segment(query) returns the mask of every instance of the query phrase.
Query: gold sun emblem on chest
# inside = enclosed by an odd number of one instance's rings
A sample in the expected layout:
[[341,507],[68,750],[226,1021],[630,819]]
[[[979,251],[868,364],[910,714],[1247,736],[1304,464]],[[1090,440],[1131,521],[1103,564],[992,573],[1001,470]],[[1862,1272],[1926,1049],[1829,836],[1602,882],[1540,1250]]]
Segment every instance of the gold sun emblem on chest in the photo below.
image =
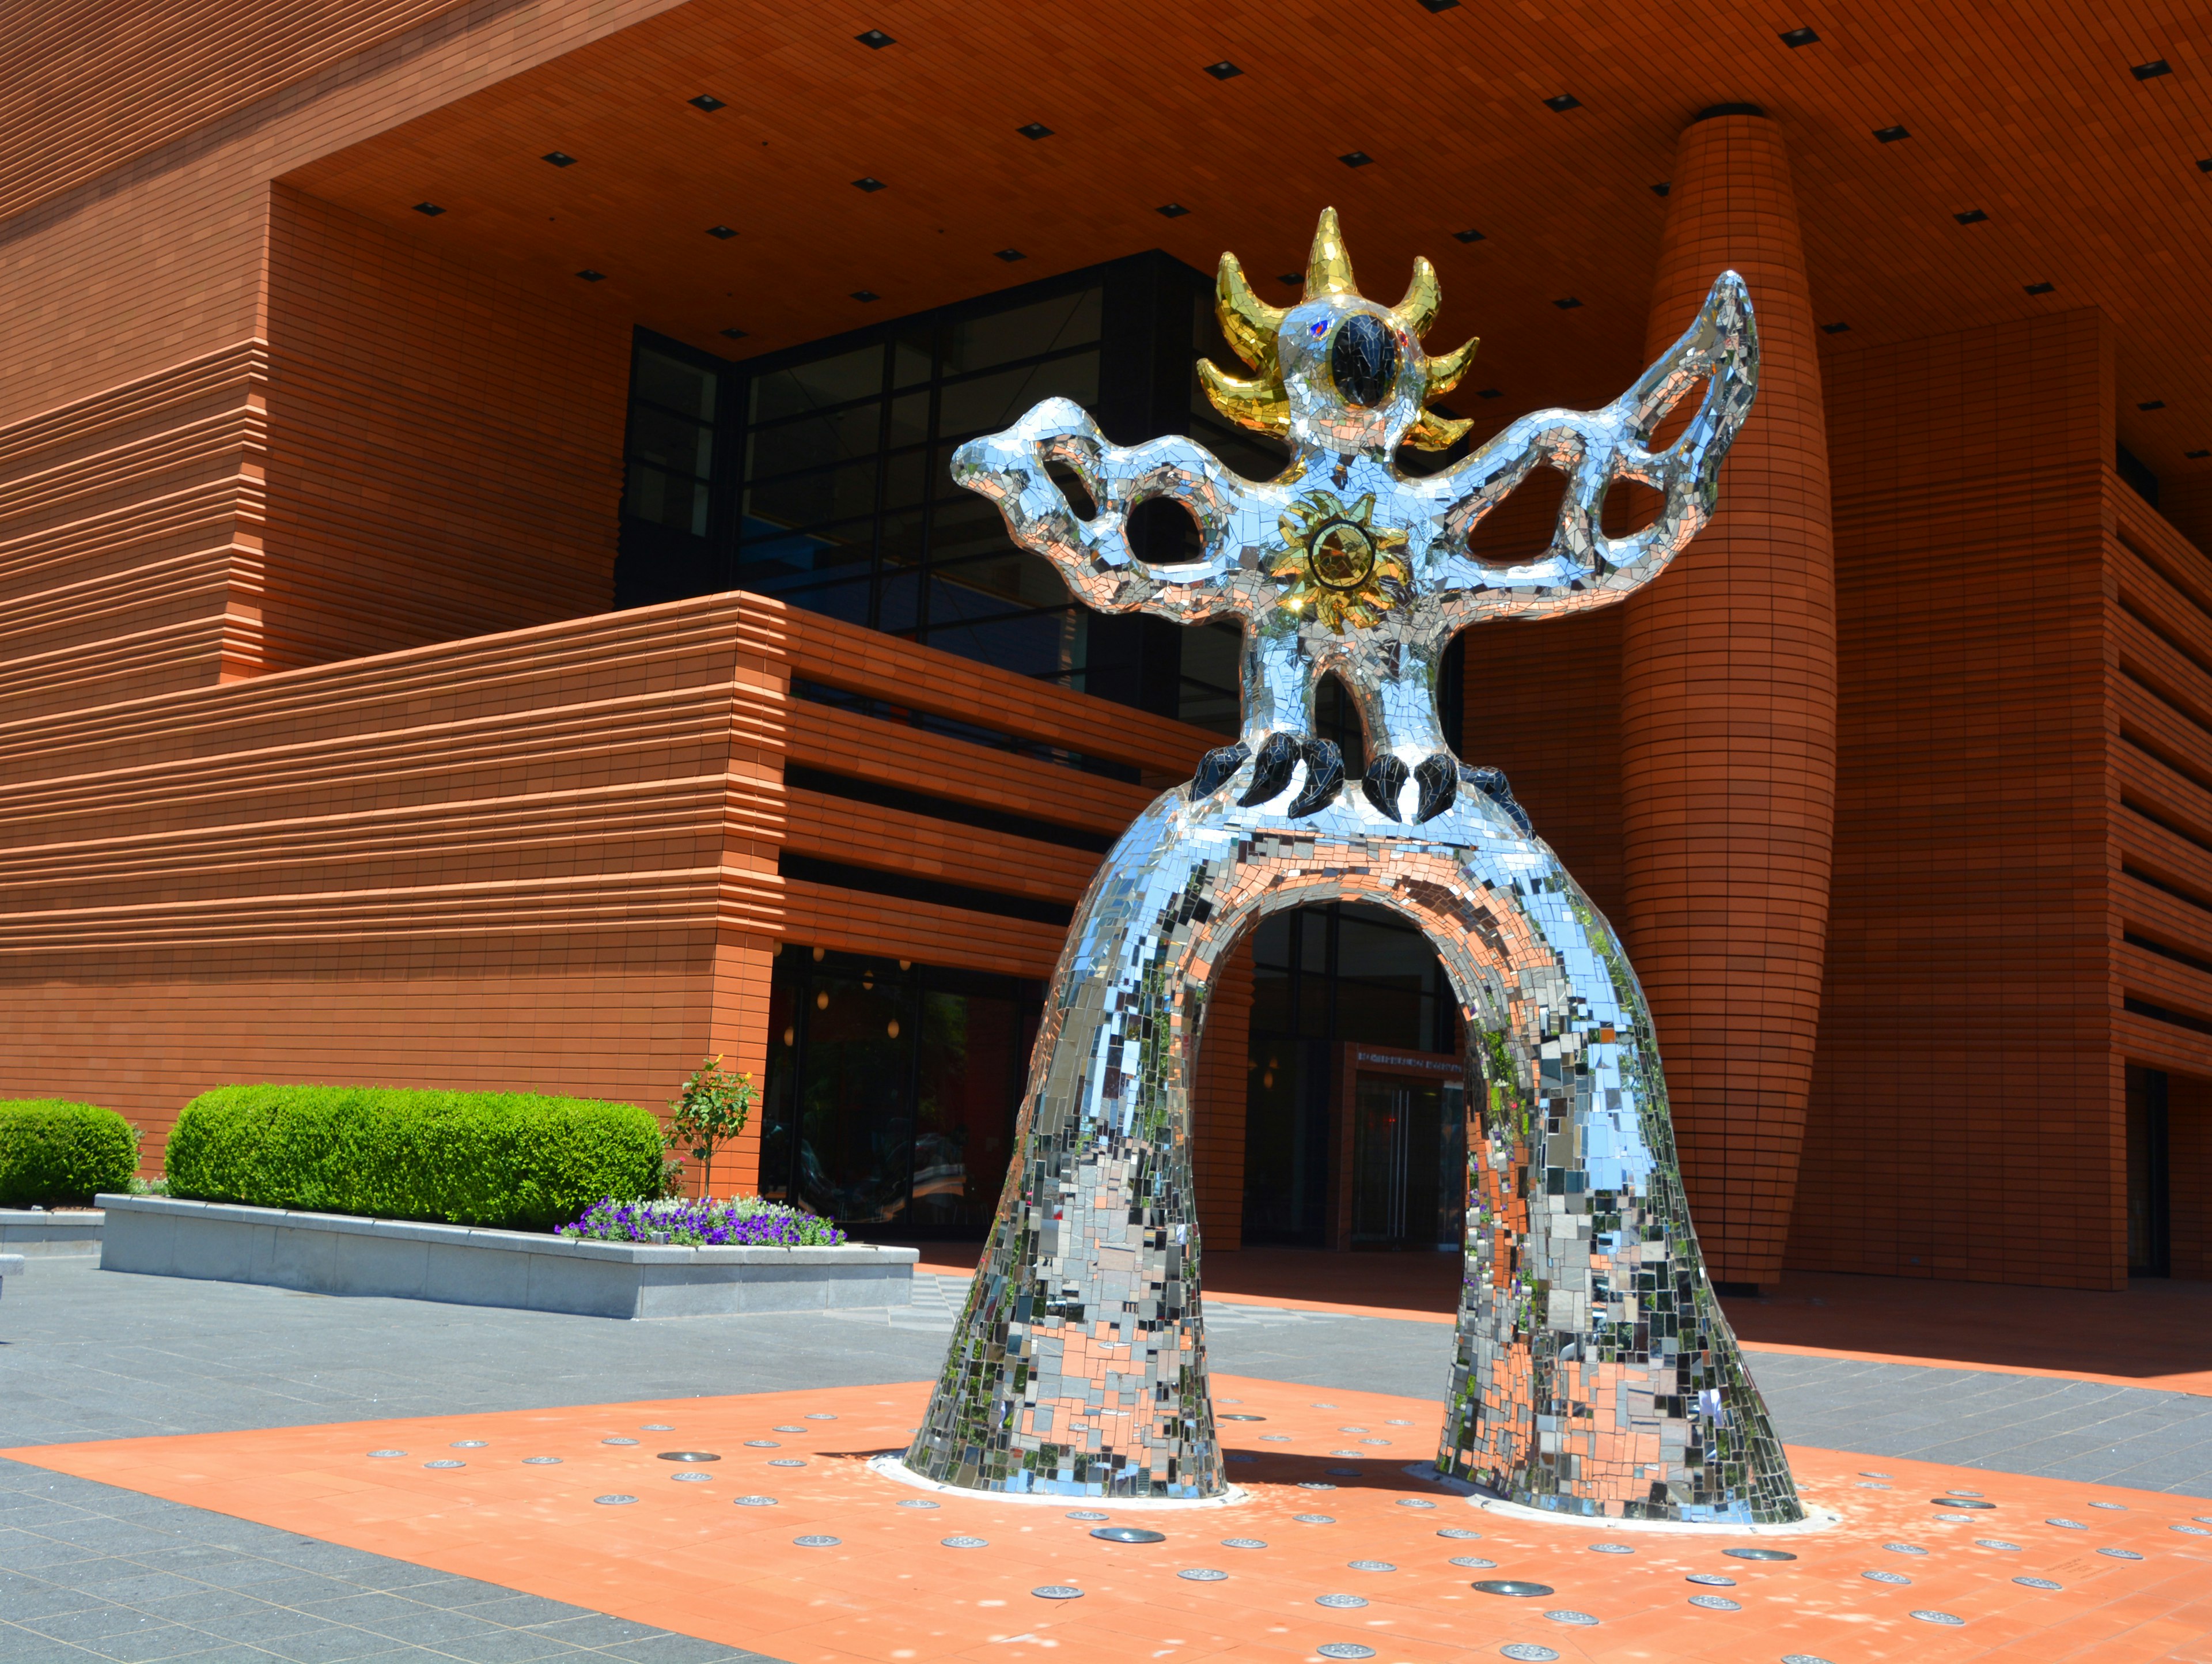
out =
[[1371,493],[1348,506],[1328,491],[1316,490],[1296,500],[1279,521],[1284,546],[1272,563],[1269,575],[1286,586],[1283,604],[1293,612],[1315,619],[1339,635],[1348,623],[1363,629],[1377,624],[1395,601],[1408,594],[1411,573],[1402,555],[1408,541],[1403,531],[1372,524],[1375,499]]

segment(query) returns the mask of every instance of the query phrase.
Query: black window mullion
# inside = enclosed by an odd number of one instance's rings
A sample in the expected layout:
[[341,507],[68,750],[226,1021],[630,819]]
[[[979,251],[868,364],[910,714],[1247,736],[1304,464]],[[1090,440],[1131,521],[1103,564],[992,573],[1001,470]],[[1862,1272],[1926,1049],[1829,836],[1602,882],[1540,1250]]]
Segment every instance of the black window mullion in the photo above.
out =
[[[888,481],[888,456],[896,352],[896,334],[886,334],[880,346],[881,363],[878,384],[878,418],[872,515],[869,617],[871,628],[883,628],[883,592],[886,581],[883,529]],[[909,1162],[909,1200],[911,1173]]]

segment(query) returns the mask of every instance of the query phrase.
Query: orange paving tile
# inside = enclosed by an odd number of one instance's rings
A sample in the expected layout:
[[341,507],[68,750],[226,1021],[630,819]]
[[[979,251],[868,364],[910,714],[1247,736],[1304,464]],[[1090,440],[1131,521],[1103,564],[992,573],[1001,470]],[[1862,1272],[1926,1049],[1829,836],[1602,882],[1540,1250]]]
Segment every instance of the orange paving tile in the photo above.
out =
[[[1844,1521],[1823,1533],[1759,1541],[1796,1554],[1792,1563],[1743,1562],[1723,1553],[1749,1537],[1652,1535],[1499,1517],[1401,1471],[1433,1448],[1439,1406],[1419,1400],[1219,1376],[1222,1409],[1265,1419],[1225,1425],[1248,1501],[1195,1511],[1095,1510],[1167,1533],[1161,1545],[1109,1545],[1067,1515],[1083,1507],[922,1494],[870,1472],[866,1456],[902,1445],[927,1396],[924,1384],[674,1400],[20,1448],[13,1459],[810,1664],[914,1660],[1318,1661],[1322,1643],[1364,1643],[1382,1664],[1439,1664],[1534,1642],[1569,1660],[1721,1664],[1796,1653],[1852,1664],[1905,1661],[2212,1660],[2212,1504],[2179,1497],[1793,1448],[1805,1492]],[[1957,1478],[1994,1506],[1956,1521],[1930,1503]],[[1540,1581],[1550,1599],[1499,1599],[1469,1588],[1484,1576]],[[709,1449],[723,1460],[699,1468],[659,1461],[661,1449]],[[1050,1601],[1031,1593],[1047,1584],[1079,1587],[1079,1599]],[[1333,1592],[1364,1598],[1348,1610],[1316,1604]],[[1738,1602],[1734,1612],[1691,1606],[1698,1594]],[[1179,1578],[1193,1567],[1227,1572],[1220,1582]],[[1953,1613],[1956,1627],[1913,1618],[1916,1610]],[[749,1493],[776,1496],[775,1506],[732,1506]],[[1565,1611],[1595,1617],[1587,1627],[1547,1616]],[[2013,1581],[2030,1575],[2063,1586],[2039,1591]],[[1735,1580],[1700,1589],[1692,1572]]]
[[[1746,1350],[2083,1380],[2212,1396],[2212,1283],[2142,1279],[2118,1293],[1813,1272],[1790,1272],[1777,1290],[1760,1298],[1725,1297],[1723,1304]],[[1270,1248],[1209,1253],[1205,1260],[1206,1299],[1438,1323],[1452,1322],[1462,1265],[1458,1257]],[[980,1244],[921,1244],[921,1271],[963,1277],[972,1275]]]

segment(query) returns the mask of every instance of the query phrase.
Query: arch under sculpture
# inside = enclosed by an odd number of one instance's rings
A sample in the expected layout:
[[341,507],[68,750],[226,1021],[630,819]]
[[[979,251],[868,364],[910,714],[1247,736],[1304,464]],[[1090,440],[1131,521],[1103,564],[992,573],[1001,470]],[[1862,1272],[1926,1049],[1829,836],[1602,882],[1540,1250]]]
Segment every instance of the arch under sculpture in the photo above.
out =
[[[1211,978],[1243,933],[1271,911],[1339,898],[1376,903],[1416,923],[1446,964],[1469,1033],[1469,1198],[1465,1272],[1439,1468],[1513,1502],[1572,1515],[1747,1524],[1803,1518],[1786,1460],[1705,1275],[1680,1181],[1659,1058],[1643,995],[1614,934],[1489,771],[1467,770],[1443,741],[1434,693],[1438,661],[1456,630],[1489,617],[1542,615],[1609,603],[1656,575],[1711,515],[1721,460],[1749,408],[1756,375],[1756,328],[1741,279],[1723,272],[1691,330],[1626,393],[1601,412],[1537,411],[1437,475],[1402,476],[1392,462],[1400,443],[1448,448],[1466,427],[1424,407],[1464,374],[1475,344],[1431,360],[1419,344],[1438,300],[1426,261],[1396,308],[1358,296],[1332,210],[1317,230],[1302,305],[1279,310],[1257,301],[1227,255],[1218,285],[1224,331],[1256,378],[1200,373],[1224,413],[1291,442],[1293,463],[1273,482],[1243,481],[1187,438],[1116,448],[1069,400],[1045,400],[1011,429],[962,448],[955,478],[999,503],[1015,540],[1052,558],[1080,598],[1105,611],[1146,609],[1187,622],[1234,613],[1244,627],[1243,734],[1141,814],[1105,859],[1072,924],[1045,1007],[1003,1198],[945,1368],[903,1465],[925,1480],[1006,1494],[1202,1500],[1227,1491],[1206,1379],[1189,1128],[1194,1066]],[[1569,475],[1555,542],[1537,561],[1488,566],[1468,553],[1468,532],[1535,466]],[[1133,558],[1124,533],[1128,510],[1154,495],[1184,503],[1205,538],[1199,561],[1152,570]],[[1354,793],[1335,747],[1311,732],[1314,686],[1334,669],[1359,705],[1374,760]],[[1642,532],[1612,539],[1597,523],[1607,488],[1626,478],[1663,494],[1661,515]],[[1652,428],[1699,381],[1703,403],[1672,446],[1648,450]],[[1046,472],[1048,460],[1073,467],[1098,506],[1080,519]]]

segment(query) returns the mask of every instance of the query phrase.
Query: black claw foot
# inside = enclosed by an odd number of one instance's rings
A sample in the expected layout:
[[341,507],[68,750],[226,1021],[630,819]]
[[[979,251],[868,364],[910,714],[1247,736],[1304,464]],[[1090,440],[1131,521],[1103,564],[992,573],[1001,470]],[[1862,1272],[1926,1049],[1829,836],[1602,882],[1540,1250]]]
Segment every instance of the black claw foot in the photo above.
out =
[[1385,753],[1375,759],[1367,771],[1362,783],[1363,793],[1377,811],[1395,821],[1402,820],[1397,806],[1397,799],[1409,772],[1402,760],[1393,753]]
[[1297,735],[1279,732],[1268,735],[1259,752],[1250,786],[1238,800],[1240,807],[1255,807],[1279,795],[1287,785],[1301,753],[1301,741]]
[[1313,814],[1335,801],[1344,783],[1345,770],[1340,749],[1334,742],[1309,738],[1299,749],[1307,765],[1307,778],[1304,787],[1285,812],[1292,819]]
[[1242,741],[1210,750],[1201,760],[1190,783],[1188,795],[1194,801],[1211,795],[1221,788],[1250,755],[1249,748]]
[[1450,808],[1456,800],[1458,782],[1458,765],[1455,759],[1441,752],[1427,757],[1413,771],[1419,791],[1414,820],[1423,823]]
[[1502,807],[1524,834],[1533,835],[1532,823],[1525,809],[1516,802],[1504,772],[1494,767],[1462,769],[1461,778],[1482,791]]

